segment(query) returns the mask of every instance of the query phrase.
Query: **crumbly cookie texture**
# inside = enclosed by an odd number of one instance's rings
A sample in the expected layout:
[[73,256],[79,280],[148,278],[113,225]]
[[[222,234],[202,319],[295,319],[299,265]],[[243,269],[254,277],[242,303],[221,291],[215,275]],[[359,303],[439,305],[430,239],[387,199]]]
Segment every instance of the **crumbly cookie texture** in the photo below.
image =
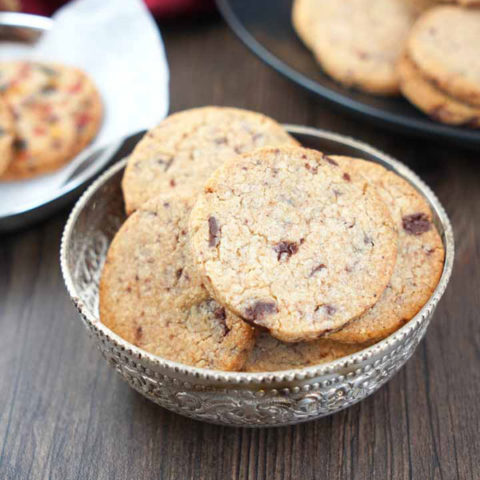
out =
[[363,345],[352,345],[344,344],[325,339],[320,339],[309,342],[289,343],[285,343],[276,339],[266,332],[262,332],[257,336],[255,346],[248,357],[243,370],[249,372],[256,372],[275,371],[300,368],[306,367],[333,361],[337,359],[357,352],[366,347]]
[[187,222],[193,199],[176,195],[163,195],[144,204],[136,213],[129,217],[116,235],[109,249],[100,284],[100,318],[105,325],[127,341],[153,354],[178,362],[199,367],[224,370],[236,370],[241,369],[254,342],[253,329],[213,300],[204,287],[192,263],[188,246]]
[[11,112],[5,102],[0,97],[0,176],[7,168],[11,161],[12,157],[13,129],[13,120]]
[[16,180],[30,177],[52,171],[62,166],[89,144],[99,130],[102,116],[102,106],[100,97],[92,81],[80,70],[62,65],[33,62],[1,62],[0,67],[0,94],[11,110],[14,118],[15,138],[13,145],[13,158],[7,170],[1,178],[3,180]]
[[367,181],[357,176],[353,177],[332,159],[317,151],[296,147],[279,147],[262,149],[226,161],[210,178],[191,213],[190,221],[192,250],[207,287],[218,301],[252,324],[268,330],[278,339],[289,342],[314,339],[330,331],[336,330],[360,315],[377,301],[389,281],[395,262],[398,235],[386,206]]
[[377,94],[395,94],[399,92],[397,75],[395,65],[401,53],[410,28],[421,11],[432,4],[433,0],[309,0],[295,0],[292,13],[293,24],[299,36],[312,51],[325,72],[344,85]]
[[334,156],[335,161],[344,169],[349,171],[352,177],[359,175],[369,180],[389,209],[392,217],[396,223],[399,235],[397,260],[394,270],[387,287],[376,304],[359,318],[339,331],[328,336],[332,340],[349,343],[375,342],[388,336],[411,319],[429,299],[437,285],[443,269],[444,255],[443,243],[433,222],[431,209],[425,199],[415,188],[402,178],[378,164],[358,159]]
[[299,144],[277,122],[261,114],[240,109],[224,107],[204,107],[185,111],[171,115],[143,137],[129,158],[122,184],[127,214],[131,213],[147,200],[161,193],[184,191],[194,194],[201,190],[206,180],[226,158],[244,153],[266,145]]
[[480,31],[480,10],[464,8],[460,6],[450,5],[442,5],[429,10],[422,15],[415,24],[409,36],[407,44],[407,54],[420,71],[440,89],[450,96],[471,106],[480,107],[480,63],[479,59]]
[[398,64],[401,91],[407,99],[425,113],[437,121],[448,124],[466,126],[473,128],[480,128],[480,107],[475,107],[457,100],[448,95],[437,87],[433,82],[423,75],[411,60],[405,55]]

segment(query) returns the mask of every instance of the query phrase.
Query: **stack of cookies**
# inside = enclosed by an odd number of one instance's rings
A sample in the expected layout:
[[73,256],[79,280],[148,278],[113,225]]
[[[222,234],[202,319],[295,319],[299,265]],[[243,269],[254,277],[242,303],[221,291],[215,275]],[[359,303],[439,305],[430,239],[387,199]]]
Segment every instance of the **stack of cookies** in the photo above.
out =
[[401,93],[412,103],[435,120],[449,124],[480,128],[480,15],[480,0],[458,0],[459,5],[439,5],[439,0],[295,0],[292,15],[293,24],[300,38],[313,53],[325,72],[344,85],[378,95],[394,95]]
[[102,107],[100,97],[92,81],[80,70],[62,65],[35,62],[14,61],[0,63],[0,181],[25,179],[56,170],[62,166],[88,145],[98,132],[102,116]]
[[244,371],[272,371],[314,365],[354,353],[387,336],[411,319],[429,299],[441,275],[444,257],[443,243],[432,221],[432,213],[425,199],[405,180],[377,164],[357,159],[327,155],[300,146],[279,124],[263,115],[231,108],[206,107],[172,115],[144,137],[130,156],[122,184],[128,217],[113,240],[106,259],[100,284],[100,321],[127,341],[153,354],[185,364],[212,369]]
[[426,12],[417,22],[410,33],[404,54],[399,64],[400,85],[402,92],[412,103],[435,119],[448,124],[469,126],[475,128],[480,128],[480,9],[470,9],[453,6],[441,6]]

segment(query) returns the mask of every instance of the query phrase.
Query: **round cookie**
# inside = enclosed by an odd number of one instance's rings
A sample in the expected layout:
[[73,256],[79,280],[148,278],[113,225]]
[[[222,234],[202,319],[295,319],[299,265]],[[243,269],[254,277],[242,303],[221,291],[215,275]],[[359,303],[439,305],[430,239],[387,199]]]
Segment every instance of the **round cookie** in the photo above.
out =
[[13,129],[13,121],[11,113],[8,107],[0,97],[0,175],[6,170],[11,161],[12,157]]
[[293,25],[299,36],[312,51],[325,72],[341,83],[349,87],[355,87],[371,93],[389,95],[398,93],[398,80],[395,66],[411,26],[420,12],[434,1],[432,0],[315,0],[295,0],[292,13]]
[[243,370],[249,372],[256,372],[275,371],[307,367],[332,361],[337,359],[357,352],[363,349],[364,346],[344,344],[324,339],[320,339],[309,342],[291,343],[285,343],[278,340],[267,333],[263,332],[257,336],[255,346],[248,357]]
[[108,252],[100,283],[100,319],[107,327],[129,342],[153,354],[178,362],[199,367],[224,370],[237,370],[242,367],[248,353],[254,343],[253,329],[225,309],[209,296],[192,263],[188,246],[187,231],[188,216],[193,202],[193,198],[174,195],[162,195],[143,205],[136,213],[129,217],[114,238]]
[[191,213],[190,221],[192,250],[207,287],[218,301],[244,319],[260,328],[268,329],[272,335],[283,341],[294,342],[313,339],[340,328],[372,306],[378,299],[388,283],[395,261],[397,245],[397,234],[387,208],[366,180],[352,180],[347,170],[340,168],[335,161],[317,151],[296,147],[268,147],[226,161],[210,178]]
[[377,164],[363,160],[333,156],[336,161],[353,176],[360,175],[369,180],[388,207],[399,231],[398,251],[396,264],[387,287],[376,304],[359,318],[340,330],[328,336],[332,340],[349,343],[375,342],[388,336],[414,317],[430,297],[437,285],[443,269],[444,249],[440,236],[432,220],[432,212],[427,202],[417,190],[401,177]]
[[261,114],[235,108],[219,107],[204,107],[185,111],[171,115],[143,137],[129,158],[122,183],[127,214],[131,213],[147,200],[161,193],[185,190],[190,193],[199,192],[210,175],[227,158],[267,145],[298,144],[277,122]]
[[451,5],[442,5],[429,10],[422,15],[415,24],[409,36],[407,44],[407,53],[409,57],[424,75],[434,82],[437,87],[452,97],[471,106],[480,107],[480,63],[479,59],[480,31],[480,10]]
[[433,83],[423,76],[413,63],[407,56],[403,56],[398,65],[398,69],[400,82],[400,87],[403,94],[407,99],[425,113],[436,120],[447,124],[468,126],[474,128],[480,128],[480,107],[474,107],[454,99],[436,87]]
[[92,81],[78,69],[61,65],[33,62],[0,62],[0,92],[13,113],[15,125],[14,155],[9,167],[1,179],[11,180],[23,179],[55,170],[62,166],[88,145],[98,132],[102,116],[102,107],[100,97]]

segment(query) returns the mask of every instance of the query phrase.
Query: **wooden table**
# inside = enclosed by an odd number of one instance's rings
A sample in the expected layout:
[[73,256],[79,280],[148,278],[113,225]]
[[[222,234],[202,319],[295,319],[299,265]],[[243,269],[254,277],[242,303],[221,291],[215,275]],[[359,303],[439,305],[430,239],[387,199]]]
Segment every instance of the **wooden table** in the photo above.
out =
[[154,405],[128,387],[107,365],[89,339],[63,286],[58,262],[59,240],[68,211],[30,229],[0,239],[0,479],[255,479],[443,479],[480,479],[480,322],[480,155],[459,148],[404,137],[375,127],[316,100],[265,66],[244,48],[219,19],[162,27],[171,69],[171,111],[208,104],[231,105],[261,111],[283,122],[303,124],[339,131],[371,143],[408,164],[430,184],[448,211],[455,230],[457,254],[453,277],[423,344],[395,378],[364,402],[334,416],[294,427],[254,430],[216,427],[183,418]]

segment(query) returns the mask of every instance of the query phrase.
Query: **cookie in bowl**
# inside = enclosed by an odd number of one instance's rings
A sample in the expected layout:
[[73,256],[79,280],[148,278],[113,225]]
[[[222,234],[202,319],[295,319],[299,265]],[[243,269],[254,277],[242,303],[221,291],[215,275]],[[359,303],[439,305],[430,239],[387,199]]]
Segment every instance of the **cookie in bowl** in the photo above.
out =
[[227,160],[208,180],[193,209],[190,218],[191,247],[196,264],[212,296],[243,319],[261,329],[267,330],[280,341],[293,342],[312,340],[342,327],[362,314],[377,302],[389,281],[396,259],[398,234],[387,207],[370,184],[362,177],[350,174],[349,170],[320,152],[299,147],[268,147]]
[[336,332],[328,335],[329,339],[349,343],[374,343],[390,335],[414,317],[431,296],[437,285],[443,269],[445,253],[442,240],[433,221],[432,211],[424,197],[408,182],[393,172],[378,164],[354,158],[332,156],[352,176],[359,175],[368,180],[376,190],[389,209],[398,231],[398,251],[394,270],[386,288],[376,304],[360,317]]
[[254,341],[254,333],[252,328],[216,302],[208,293],[192,263],[189,250],[187,226],[189,213],[194,201],[193,197],[174,194],[159,196],[144,204],[126,220],[111,243],[101,277],[99,293],[100,318],[104,325],[132,344],[152,354],[188,365],[219,370],[241,370]]
[[127,214],[133,213],[143,202],[162,193],[185,191],[192,193],[199,193],[208,177],[229,157],[253,150],[260,147],[270,145],[298,144],[296,140],[286,132],[284,128],[272,119],[259,113],[235,108],[209,106],[183,111],[169,116],[155,128],[148,132],[138,144],[129,158],[122,184]]
[[261,372],[278,371],[302,368],[321,364],[333,361],[360,351],[369,345],[357,345],[341,343],[326,339],[320,339],[308,342],[290,343],[282,342],[266,332],[262,332],[257,335],[255,342],[255,346],[249,355],[243,369],[246,372]]

